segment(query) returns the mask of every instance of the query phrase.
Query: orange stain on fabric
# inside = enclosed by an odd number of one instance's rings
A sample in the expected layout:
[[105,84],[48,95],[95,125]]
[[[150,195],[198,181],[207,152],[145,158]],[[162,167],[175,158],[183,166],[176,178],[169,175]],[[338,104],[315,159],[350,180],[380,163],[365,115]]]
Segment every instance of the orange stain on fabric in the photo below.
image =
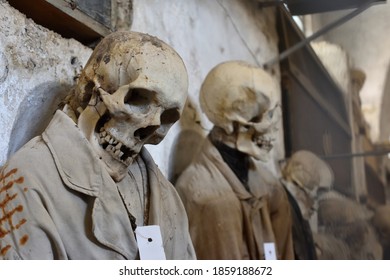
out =
[[20,245],[25,245],[27,242],[29,238],[29,236],[28,235],[24,235],[20,240]]
[[5,173],[0,174],[0,181],[16,173],[18,169],[16,168],[13,169],[9,171],[9,172],[4,175],[3,174]]
[[[24,209],[23,205],[15,203],[12,206],[11,201],[15,200],[18,195],[18,192],[12,192],[12,188],[16,185],[20,185],[24,183],[24,177],[22,176],[17,177],[16,174],[19,169],[15,168],[4,174],[5,170],[0,171],[0,234],[0,238],[4,238],[6,235],[10,234],[14,231],[18,230],[28,221],[24,218],[20,218],[18,222],[14,220],[16,218],[15,213],[22,213]],[[28,234],[24,234],[19,240],[19,245],[24,245],[28,242],[29,238]],[[4,255],[11,249],[11,245],[8,244],[0,249],[0,254]],[[20,190],[27,192],[29,188],[21,186]],[[15,179],[13,178],[18,177]]]
[[0,250],[0,254],[4,256],[5,256],[7,252],[11,247],[12,246],[8,245],[6,246]]

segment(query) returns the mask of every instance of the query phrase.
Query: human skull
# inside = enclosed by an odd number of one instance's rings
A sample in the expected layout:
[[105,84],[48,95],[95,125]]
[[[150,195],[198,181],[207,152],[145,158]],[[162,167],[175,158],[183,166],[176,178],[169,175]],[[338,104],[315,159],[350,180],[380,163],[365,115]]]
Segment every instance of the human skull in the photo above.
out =
[[79,115],[77,123],[91,144],[93,149],[104,163],[109,173],[114,180],[119,181],[125,176],[128,167],[139,153],[144,144],[158,144],[165,136],[170,128],[179,118],[182,112],[187,95],[188,80],[186,68],[180,56],[169,46],[157,38],[145,34],[133,32],[116,32],[106,37],[97,45],[83,71],[76,87],[75,92],[81,104],[88,103]]
[[275,139],[276,125],[281,115],[280,106],[276,103],[278,88],[277,83],[273,77],[263,70],[241,61],[230,61],[219,64],[210,71],[203,82],[200,93],[200,105],[205,114],[214,125],[223,129],[227,135],[235,135],[235,148],[240,151],[263,161],[267,161]]
[[301,150],[294,153],[288,160],[282,170],[283,179],[287,182],[286,186],[300,207],[301,213],[304,218],[310,221],[312,228],[317,228],[318,191],[321,187],[322,190],[328,190],[333,186],[334,176],[332,170],[329,165],[312,152],[305,150]]
[[334,180],[334,175],[332,170],[330,166],[324,161],[315,154],[309,151],[305,150],[301,150],[296,152],[295,152],[287,162],[282,171],[283,176],[286,180],[294,183],[300,187],[305,189],[310,192],[319,188],[329,189],[332,187]]

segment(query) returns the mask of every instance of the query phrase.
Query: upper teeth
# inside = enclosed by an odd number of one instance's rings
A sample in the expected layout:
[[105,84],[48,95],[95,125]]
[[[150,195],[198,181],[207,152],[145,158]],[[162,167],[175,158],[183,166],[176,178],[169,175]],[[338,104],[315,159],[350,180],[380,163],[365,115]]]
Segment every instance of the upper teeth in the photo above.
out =
[[266,139],[263,137],[258,137],[255,141],[257,145],[263,147],[261,148],[270,149],[274,146],[272,144],[273,140],[271,138],[270,140]]
[[103,149],[111,154],[111,156],[122,162],[127,165],[130,165],[132,161],[132,157],[135,153],[135,152],[131,150],[131,149],[114,137],[108,132],[103,129],[105,128],[101,128],[101,131],[100,131],[98,140]]

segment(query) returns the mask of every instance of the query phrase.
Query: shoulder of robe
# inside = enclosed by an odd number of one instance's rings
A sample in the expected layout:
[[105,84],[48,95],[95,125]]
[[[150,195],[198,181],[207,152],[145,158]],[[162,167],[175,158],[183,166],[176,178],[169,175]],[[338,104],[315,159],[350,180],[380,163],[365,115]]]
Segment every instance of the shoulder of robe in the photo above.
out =
[[45,143],[39,135],[31,140],[18,150],[16,153],[11,156],[3,168],[3,176],[10,173],[10,172],[14,174],[13,178],[17,177],[29,184],[29,187],[37,187],[33,184],[31,185],[30,183],[42,181],[47,181],[48,175],[50,172],[50,170],[56,169],[53,158],[48,148]]

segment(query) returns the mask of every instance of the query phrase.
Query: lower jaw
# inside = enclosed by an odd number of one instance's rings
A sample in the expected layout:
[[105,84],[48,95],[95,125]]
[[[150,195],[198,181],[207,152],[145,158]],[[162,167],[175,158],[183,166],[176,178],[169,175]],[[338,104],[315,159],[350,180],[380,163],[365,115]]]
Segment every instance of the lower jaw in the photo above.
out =
[[272,147],[267,148],[261,147],[256,145],[256,147],[253,152],[253,154],[252,156],[257,159],[264,162],[269,160],[269,154],[272,149]]
[[[112,136],[109,137],[110,141],[102,139],[99,133],[95,133],[96,139],[98,139],[99,146],[103,153],[104,153],[109,157],[110,157],[124,165],[128,166],[131,164],[138,153],[124,145],[123,143],[117,140]],[[120,143],[120,146],[118,147],[118,143]],[[125,148],[125,150],[122,149]]]
[[121,163],[127,166],[128,166],[132,163],[133,159],[132,157],[127,157],[126,160],[122,160],[119,156],[116,155],[112,152],[108,152],[112,158]]

